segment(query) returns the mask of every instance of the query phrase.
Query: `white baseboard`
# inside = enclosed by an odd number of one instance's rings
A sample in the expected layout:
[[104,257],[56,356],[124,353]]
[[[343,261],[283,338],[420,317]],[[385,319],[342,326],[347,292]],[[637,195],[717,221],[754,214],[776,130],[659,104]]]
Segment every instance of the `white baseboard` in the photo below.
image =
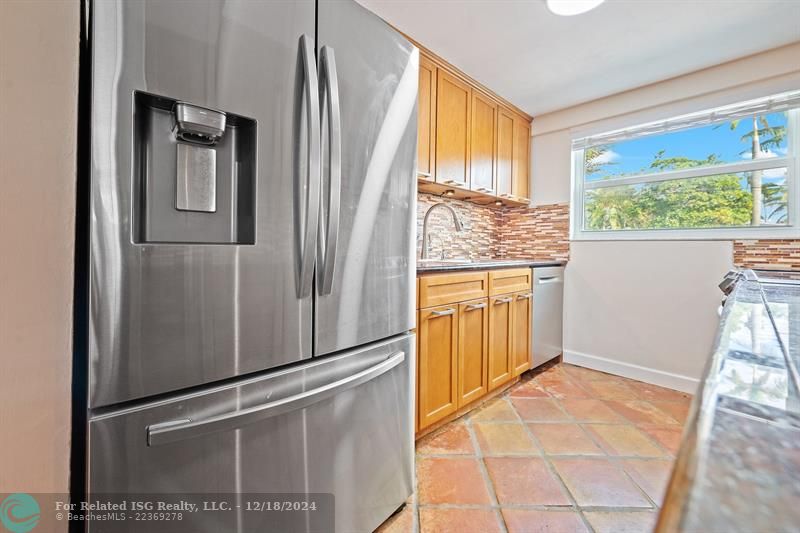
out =
[[644,382],[688,393],[695,394],[699,384],[698,379],[618,361],[598,356],[564,350],[563,357],[564,362]]

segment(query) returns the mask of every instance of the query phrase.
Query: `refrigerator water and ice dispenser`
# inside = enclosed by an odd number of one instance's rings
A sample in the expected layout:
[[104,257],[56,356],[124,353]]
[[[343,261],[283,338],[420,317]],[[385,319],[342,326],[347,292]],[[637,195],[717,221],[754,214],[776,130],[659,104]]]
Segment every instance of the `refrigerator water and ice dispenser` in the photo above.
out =
[[216,212],[216,151],[213,147],[221,139],[225,132],[226,116],[224,112],[204,108],[183,102],[177,102],[174,109],[176,137],[182,141],[177,143],[176,209],[183,211],[208,212]]
[[133,241],[139,243],[238,244],[253,244],[255,235],[254,207],[256,127],[254,120],[223,111],[214,110],[199,105],[136,91],[134,98],[134,118],[135,126],[134,145],[135,159],[134,166]]

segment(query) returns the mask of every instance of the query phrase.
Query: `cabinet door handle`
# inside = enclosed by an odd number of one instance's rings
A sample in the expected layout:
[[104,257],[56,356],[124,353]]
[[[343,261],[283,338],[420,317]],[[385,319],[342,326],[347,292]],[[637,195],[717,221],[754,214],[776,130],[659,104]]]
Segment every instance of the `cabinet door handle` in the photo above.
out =
[[483,192],[489,194],[495,194],[495,190],[493,189],[482,187],[481,187],[477,189],[479,192]]
[[418,176],[422,176],[428,178],[432,177],[431,176],[431,173],[427,172],[423,172],[418,170],[417,172]]
[[465,185],[465,182],[452,179],[451,179],[443,181],[445,184],[449,184],[454,185],[461,186]]
[[528,299],[532,297],[532,293],[527,293],[529,294],[525,294],[517,295],[517,299],[519,300],[523,300]]
[[503,304],[506,303],[510,303],[512,300],[512,298],[508,297],[504,298],[499,298],[495,300],[495,305]]
[[466,307],[466,311],[470,311],[484,308],[488,305],[485,303],[480,303],[476,304],[471,304]]
[[453,308],[443,310],[433,311],[432,310],[431,315],[434,316],[440,317],[442,316],[446,316],[454,314],[456,310]]

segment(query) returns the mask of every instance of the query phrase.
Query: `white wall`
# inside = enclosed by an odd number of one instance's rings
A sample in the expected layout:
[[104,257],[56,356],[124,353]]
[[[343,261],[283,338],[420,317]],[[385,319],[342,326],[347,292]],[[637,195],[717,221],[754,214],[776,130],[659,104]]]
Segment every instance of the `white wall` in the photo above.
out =
[[565,288],[565,361],[689,392],[694,391],[712,347],[718,321],[716,310],[722,298],[717,285],[732,264],[732,243],[725,241],[636,241],[572,243]]
[[79,1],[52,1],[4,0],[0,2],[0,241],[3,245],[0,262],[0,492],[67,492],[69,475],[70,400],[75,184],[79,25]]
[[[716,311],[721,295],[716,286],[727,269],[732,268],[732,243],[725,241],[627,241],[573,242],[565,278],[564,331],[564,357],[566,361],[694,393],[713,343],[717,322]],[[536,205],[570,202],[570,143],[572,138],[690,112],[800,87],[800,42],[736,61],[538,117],[533,120],[532,161],[533,198]]]

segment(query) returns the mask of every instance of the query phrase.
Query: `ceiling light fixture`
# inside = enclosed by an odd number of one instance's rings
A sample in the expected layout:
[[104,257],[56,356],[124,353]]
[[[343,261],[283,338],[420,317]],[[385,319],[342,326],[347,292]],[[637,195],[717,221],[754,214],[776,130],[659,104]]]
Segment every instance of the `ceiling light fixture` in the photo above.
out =
[[581,14],[589,11],[599,6],[605,0],[546,0],[547,8],[556,15],[567,16],[571,16]]

